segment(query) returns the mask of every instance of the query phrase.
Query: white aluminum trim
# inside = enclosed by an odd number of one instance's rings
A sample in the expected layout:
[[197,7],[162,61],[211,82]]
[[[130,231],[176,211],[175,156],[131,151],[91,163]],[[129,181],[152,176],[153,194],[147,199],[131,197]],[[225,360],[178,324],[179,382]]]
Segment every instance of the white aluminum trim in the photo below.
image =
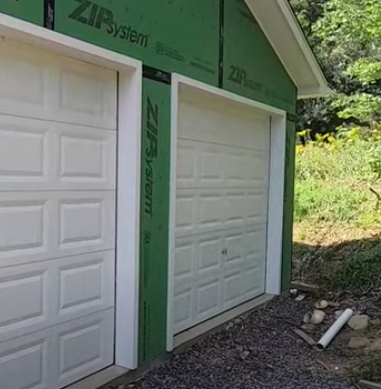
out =
[[[285,115],[285,111],[266,104],[249,99],[228,91],[215,87],[209,85],[178,74],[173,74],[173,80],[178,84],[182,84],[197,90],[203,91],[219,97],[249,106],[255,108],[264,112],[265,113],[269,113],[280,116]],[[175,85],[173,81],[171,85]]]
[[271,140],[269,186],[269,203],[266,263],[265,286],[265,293],[276,295],[281,293],[282,250],[283,234],[283,206],[284,181],[286,126],[286,112],[268,105],[242,97],[232,93],[174,73],[172,77],[171,128],[171,160],[170,183],[170,211],[169,236],[168,283],[167,330],[167,352],[173,351],[174,345],[173,308],[173,289],[175,242],[176,183],[177,160],[178,105],[180,85],[199,90],[260,110],[272,117]]
[[131,58],[123,55],[97,46],[47,29],[21,20],[4,14],[0,13],[0,40],[2,35],[3,36],[29,44],[38,46],[47,50],[66,56],[74,58],[95,64],[114,70],[120,71],[124,71],[128,68],[133,71],[142,66],[140,61]]
[[115,360],[116,364],[124,368],[133,369],[137,367],[138,339],[138,316],[139,256],[140,189],[140,161],[142,85],[142,63],[128,57],[70,37],[49,30],[0,13],[0,38],[5,37],[52,51],[58,54],[102,66],[119,72],[120,81],[119,86],[118,149],[119,154],[117,167],[118,171],[117,239],[118,243],[116,261],[117,275],[116,298],[116,315]]
[[329,94],[333,93],[333,91],[327,86],[323,87],[315,88],[304,88],[300,90],[299,91],[298,95],[298,99],[302,100],[303,99],[310,99],[320,97]]
[[122,367],[133,369],[138,366],[138,345],[139,279],[140,203],[141,134],[142,88],[142,66],[134,72],[132,77],[125,73],[119,73],[119,87],[118,150],[117,203],[117,231],[116,264],[116,327],[115,350],[115,363]]
[[175,233],[171,233],[175,231],[176,207],[176,180],[177,158],[177,145],[178,123],[179,97],[179,76],[175,73],[172,77],[171,102],[171,126],[170,177],[170,192],[169,223],[169,235],[168,278],[168,294],[167,317],[167,351],[171,352],[174,348],[173,308],[174,292],[174,267],[175,245]]
[[302,30],[290,5],[287,0],[277,0],[278,4],[292,31],[294,36],[300,47],[319,84],[320,88],[326,87],[327,83],[324,76],[320,66],[315,56],[312,51],[310,46]]
[[282,261],[283,226],[284,204],[285,165],[286,137],[286,113],[282,116],[272,116],[271,125],[271,139],[269,185],[268,220],[267,248],[266,263],[266,287],[265,292],[268,294],[280,295],[281,291]]

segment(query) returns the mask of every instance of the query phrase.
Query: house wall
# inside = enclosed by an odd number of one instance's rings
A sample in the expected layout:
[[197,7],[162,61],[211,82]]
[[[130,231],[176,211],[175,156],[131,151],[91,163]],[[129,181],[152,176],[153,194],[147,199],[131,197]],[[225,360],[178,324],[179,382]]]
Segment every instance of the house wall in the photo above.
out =
[[145,66],[143,85],[143,132],[142,155],[140,306],[139,319],[139,361],[143,362],[165,352],[167,287],[170,138],[170,88],[171,72],[175,72],[261,102],[286,110],[290,114],[287,129],[287,148],[283,252],[283,289],[287,288],[290,284],[295,126],[292,120],[295,110],[297,92],[295,87],[243,0],[11,0],[1,0],[0,11],[7,14],[105,48],[141,60]]

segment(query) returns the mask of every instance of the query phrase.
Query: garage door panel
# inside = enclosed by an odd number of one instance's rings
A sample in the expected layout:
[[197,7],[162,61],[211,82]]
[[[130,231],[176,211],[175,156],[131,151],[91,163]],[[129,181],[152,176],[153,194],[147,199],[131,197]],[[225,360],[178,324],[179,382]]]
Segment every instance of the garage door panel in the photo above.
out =
[[194,259],[197,254],[197,246],[195,241],[191,237],[187,237],[184,239],[180,239],[176,240],[175,257],[174,270],[175,280],[180,280],[181,283],[183,280],[192,276]]
[[42,389],[61,388],[112,363],[113,357],[113,311],[112,309],[83,318],[25,336],[14,339],[7,342],[0,343],[0,376],[2,380],[1,385],[8,389]]
[[235,303],[236,299],[242,298],[242,271],[232,273],[228,272],[224,277],[222,284],[223,293],[223,304]]
[[255,191],[243,190],[232,191],[228,190],[224,202],[225,224],[227,228],[234,228],[242,226],[242,224],[248,225],[249,224],[257,224],[266,223],[267,211],[267,206],[266,193]]
[[115,157],[116,143],[116,133],[114,132],[74,125],[54,123],[5,115],[0,115],[0,190],[83,190],[106,189],[114,190],[116,185],[116,161]]
[[[237,114],[232,115],[229,107],[229,103],[222,105],[217,108],[207,111],[208,105],[203,105],[184,102],[180,102],[179,107],[181,114],[179,118],[178,138],[182,139],[239,147],[265,151],[269,149],[270,139],[269,133],[270,121],[268,117],[264,117],[258,114],[253,114],[251,109],[247,110],[243,109]],[[255,131],[256,135],[253,143],[253,131]]]
[[228,309],[262,293],[264,286],[264,263],[262,259],[265,255],[263,242],[267,234],[257,226],[248,226],[221,232],[215,231],[176,239],[174,293],[174,315],[175,332],[179,332],[191,326],[197,321],[207,320],[217,314],[222,309]]
[[96,66],[70,59],[60,60],[60,66],[58,67],[59,75],[56,79],[58,82],[57,88],[59,92],[54,96],[58,97],[57,106],[57,111],[59,119],[65,122],[88,125],[90,126],[116,130],[116,109],[117,105],[116,82],[115,72],[101,68]]
[[115,267],[114,263],[115,253],[114,249],[109,251],[88,254],[63,261],[58,266],[58,305],[59,308],[57,322],[73,319],[88,314],[113,307],[114,303],[114,292],[110,285],[114,285],[115,281]]
[[0,301],[0,342],[24,335],[29,332],[52,326],[103,310],[113,307],[114,303],[114,291],[108,286],[114,284],[114,261],[115,251],[108,251],[61,259],[41,262],[10,268],[0,269],[0,293],[4,296]]
[[[22,116],[43,117],[44,113],[47,109],[48,100],[45,92],[48,88],[49,82],[49,72],[45,62],[51,60],[45,55],[33,54],[31,49],[27,46],[14,45],[9,41],[2,41],[0,45],[0,112]],[[25,59],[28,54],[28,60]]]
[[174,323],[175,331],[178,332],[183,330],[189,327],[192,323],[193,312],[192,311],[193,304],[192,303],[192,288],[190,285],[184,290],[177,290],[173,301],[174,313],[174,319],[173,317]]
[[117,73],[97,66],[52,54],[28,45],[20,44],[7,39],[0,39],[0,296],[0,386],[9,389],[59,389],[112,364],[114,351],[116,173],[117,126]]
[[248,256],[254,256],[252,255],[263,256],[266,250],[266,246],[262,243],[267,240],[267,232],[265,228],[266,224],[262,225],[248,225],[243,236],[243,246],[242,244],[243,255]]
[[85,127],[70,125],[56,125],[56,131],[59,137],[58,152],[60,156],[57,179],[61,188],[73,188],[85,190],[89,187],[92,188],[96,187],[106,189],[115,189],[116,185],[116,160],[115,156],[116,144],[116,133],[100,130],[89,129]]
[[4,388],[11,389],[49,389],[50,375],[48,369],[48,349],[46,339],[41,336],[32,336],[28,339],[18,339],[2,346],[2,351],[0,354],[0,374]]
[[228,146],[185,140],[179,140],[177,156],[177,188],[181,189],[188,188],[235,188],[239,187],[246,188],[267,188],[267,180],[269,168],[269,163],[266,152],[249,150]]
[[5,183],[13,184],[23,183],[30,184],[41,183],[48,180],[47,162],[49,158],[49,150],[53,147],[51,137],[48,136],[49,125],[43,122],[0,115],[0,184],[3,189]]
[[254,191],[243,189],[234,190],[228,189],[224,190],[212,189],[182,189],[177,191],[176,210],[175,227],[176,225],[176,237],[182,237],[188,235],[204,234],[210,231],[225,230],[240,228],[244,225],[259,225],[265,228],[267,213],[267,197],[265,192],[254,190]]
[[46,297],[48,289],[47,270],[39,267],[32,268],[0,271],[0,292],[2,297],[0,304],[0,340],[6,340],[16,333],[21,335],[23,329],[28,331],[32,327],[44,326],[48,322],[50,313],[47,304]]
[[197,279],[207,278],[211,274],[219,273],[220,269],[222,260],[221,261],[222,242],[221,238],[217,236],[210,235],[209,237],[204,236],[199,239],[198,246],[198,264],[197,269],[195,269],[198,274],[196,274]]
[[113,363],[114,347],[113,349],[114,325],[114,315],[112,309],[79,320],[67,323],[58,328],[52,339],[57,348],[58,362],[58,383],[57,387],[61,388],[71,383],[104,367]]
[[0,112],[17,116],[97,127],[116,131],[116,81],[115,72],[93,65],[72,59],[50,55],[32,46],[18,44],[10,40],[6,40],[0,44]]
[[80,195],[72,192],[64,197],[58,200],[58,209],[59,215],[58,219],[59,239],[59,244],[58,249],[61,251],[75,252],[75,250],[81,251],[84,247],[89,250],[93,247],[105,249],[112,248],[115,244],[115,197],[113,192],[97,192],[81,192]]
[[[196,97],[183,91],[179,108],[179,122],[177,146],[177,166],[175,236],[175,299],[174,317],[175,333],[180,332],[263,293],[265,288],[265,264],[267,240],[268,186],[270,139],[270,118],[252,109],[248,109],[222,99],[201,95]],[[188,248],[184,250],[184,242],[188,242]],[[193,304],[190,312],[188,304]]]
[[93,191],[86,192],[0,192],[0,268],[7,266],[80,254],[91,251],[100,251],[114,248],[115,242],[115,198],[113,191]]
[[217,313],[220,308],[220,303],[221,287],[220,278],[215,275],[207,279],[203,279],[202,281],[198,281],[196,286],[194,304],[195,302],[194,311],[194,315],[193,315],[196,319],[201,321],[211,317]]
[[49,250],[48,240],[50,233],[48,229],[48,221],[49,205],[47,199],[42,196],[35,196],[31,197],[20,193],[14,193],[12,194],[0,194],[0,265],[5,265],[6,263],[13,264],[7,260],[10,255],[20,255],[24,256],[33,255],[37,256]]
[[210,230],[221,229],[224,220],[224,216],[223,207],[224,199],[223,194],[217,191],[210,190],[198,191],[197,202],[197,208],[196,212],[197,218],[196,223],[201,231],[204,230]]

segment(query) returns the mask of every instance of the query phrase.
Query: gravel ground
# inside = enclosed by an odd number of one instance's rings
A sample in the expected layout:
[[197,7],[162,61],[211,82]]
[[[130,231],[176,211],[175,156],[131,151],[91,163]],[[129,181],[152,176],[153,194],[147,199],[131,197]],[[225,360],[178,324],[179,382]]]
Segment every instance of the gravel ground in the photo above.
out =
[[273,389],[346,389],[354,388],[350,382],[336,374],[329,372],[316,360],[320,355],[295,336],[291,329],[293,325],[300,326],[301,319],[308,308],[308,302],[297,302],[289,298],[275,300],[245,318],[237,319],[220,332],[199,341],[191,348],[180,354],[175,356],[165,364],[151,371],[138,381],[116,388],[141,389]]

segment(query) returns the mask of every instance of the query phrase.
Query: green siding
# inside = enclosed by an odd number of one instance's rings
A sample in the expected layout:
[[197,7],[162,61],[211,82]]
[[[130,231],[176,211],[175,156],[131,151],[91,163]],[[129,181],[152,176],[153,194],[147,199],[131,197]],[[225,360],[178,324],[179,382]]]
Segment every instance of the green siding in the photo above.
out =
[[256,21],[243,0],[224,0],[225,6],[223,65],[223,87],[227,90],[270,105],[275,106],[293,113],[295,109],[296,99],[296,88],[270,46]]
[[165,352],[166,348],[167,308],[168,241],[169,203],[170,136],[170,108],[171,86],[160,82],[144,79],[143,84],[142,145],[142,169],[141,202],[140,280],[139,351],[139,361],[143,362]]
[[282,290],[285,290],[289,288],[291,284],[292,251],[293,231],[293,221],[294,199],[294,182],[295,160],[296,127],[294,122],[287,120],[286,149],[285,172],[284,206],[283,237],[282,275]]
[[0,0],[0,12],[4,13],[17,18],[39,25],[43,25],[44,11],[44,0]]
[[[146,65],[168,72],[176,72],[261,102],[295,113],[296,89],[259,27],[242,0],[55,0],[54,25],[56,31],[141,60]],[[141,250],[139,326],[139,362],[147,361],[165,352],[167,295],[170,134],[170,85],[144,78],[143,88],[142,165]],[[286,171],[282,287],[287,288],[290,282],[291,268],[294,154],[295,129],[293,123],[289,122],[287,132]],[[8,14],[43,26],[44,16],[44,0],[0,0],[0,12]],[[157,135],[153,128],[157,127]]]
[[179,72],[183,74],[203,81],[213,85],[217,85],[218,75],[219,1],[211,0],[105,0],[90,1],[66,0],[56,0],[55,25],[56,30],[141,60],[150,66],[156,67],[171,72]]

